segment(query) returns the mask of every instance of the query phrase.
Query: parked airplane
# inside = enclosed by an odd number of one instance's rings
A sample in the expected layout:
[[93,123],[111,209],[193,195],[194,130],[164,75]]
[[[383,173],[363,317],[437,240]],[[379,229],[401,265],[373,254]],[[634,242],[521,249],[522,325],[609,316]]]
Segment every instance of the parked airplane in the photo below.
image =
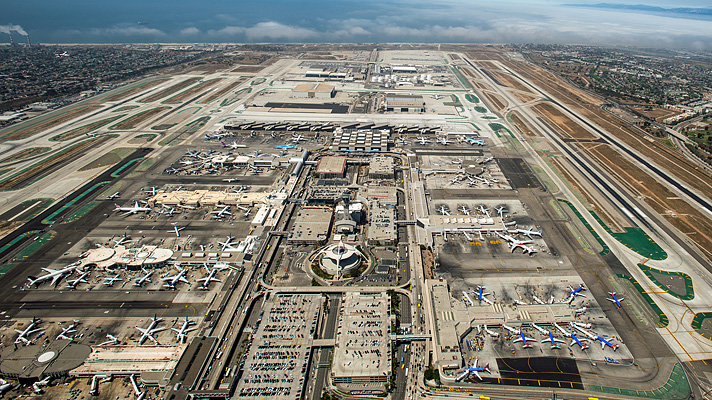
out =
[[139,330],[142,334],[138,340],[138,344],[141,345],[146,339],[150,339],[152,341],[157,345],[159,344],[157,340],[153,335],[160,331],[165,330],[165,327],[159,328],[156,326],[163,320],[154,316],[151,321],[150,325],[146,328],[141,328],[135,325],[135,329]]
[[617,292],[607,292],[612,296],[612,300],[611,298],[607,298],[607,299],[615,304],[617,308],[621,308],[622,306],[620,302],[625,299],[623,298],[617,298],[616,293]]
[[172,223],[173,227],[173,229],[167,232],[174,232],[177,237],[180,237],[180,231],[185,229],[185,227],[180,227],[180,228],[176,226],[176,223]]
[[185,317],[185,319],[182,325],[179,329],[175,328],[170,328],[176,332],[177,337],[176,338],[178,342],[182,344],[186,341],[187,337],[187,333],[198,328],[196,327],[190,327],[194,322]]
[[474,306],[474,303],[467,292],[465,291],[463,291],[463,296],[466,301],[471,305],[469,306]]
[[224,182],[230,183],[236,181],[240,180],[237,178],[227,178],[222,180]]
[[152,209],[149,207],[141,207],[138,202],[139,201],[135,201],[134,206],[126,207],[122,207],[115,203],[115,207],[114,211],[117,211],[124,212],[124,215],[135,214],[139,212],[150,212]]
[[123,236],[118,239],[119,240],[114,239],[115,246],[123,245],[125,243],[131,241],[130,237],[127,236],[125,232],[123,235]]
[[501,207],[496,207],[495,210],[496,211],[500,218],[502,218],[504,213],[506,213],[509,211],[503,206],[499,206]]
[[115,282],[119,281],[123,281],[123,279],[118,275],[114,275],[116,276],[105,278],[103,284],[109,287],[112,287]]
[[479,373],[480,372],[491,372],[489,368],[489,364],[487,364],[483,367],[477,367],[478,362],[478,358],[475,358],[474,365],[473,363],[472,367],[465,368],[464,372],[456,378],[457,383],[458,382],[464,379],[469,378],[470,374],[474,374],[478,379],[483,380]]
[[39,286],[39,284],[43,282],[51,279],[51,285],[55,287],[62,278],[71,273],[79,266],[78,262],[75,263],[71,264],[64,268],[59,270],[55,269],[47,268],[42,268],[43,271],[48,272],[48,274],[38,277],[30,276],[28,277],[29,285]]
[[147,271],[144,269],[141,270],[146,274],[140,278],[139,278],[134,282],[134,286],[140,287],[144,286],[142,285],[147,282],[151,282],[151,277],[154,272],[153,270],[151,271]]
[[164,283],[165,282],[164,286],[171,289],[175,289],[177,284],[180,282],[183,282],[189,284],[191,283],[185,278],[185,274],[187,273],[187,269],[182,269],[178,266],[176,266],[179,272],[173,276],[163,278]]
[[454,142],[446,138],[442,137],[438,137],[437,139],[437,143],[443,145],[447,145],[451,143],[453,143]]
[[522,248],[524,254],[532,254],[536,252],[533,246],[525,246],[531,241],[520,241],[508,235],[503,235],[497,232],[497,235],[506,241],[510,247],[512,253],[518,248]]
[[479,285],[476,295],[476,297],[479,302],[485,301],[487,303],[491,305],[492,303],[490,300],[485,297],[486,296],[490,294],[489,292],[484,292],[484,286]]
[[108,196],[107,197],[108,200],[112,200],[116,198],[120,197],[120,192],[116,192]]
[[438,212],[442,215],[450,215],[450,214],[447,208],[443,205],[438,208]]
[[522,234],[526,236],[530,239],[532,239],[532,235],[540,237],[542,236],[542,232],[541,230],[525,229],[515,229],[512,233],[518,234]]
[[234,140],[232,144],[227,144],[223,142],[221,142],[223,146],[224,147],[232,149],[245,148],[247,148],[247,146],[243,144],[237,144]]
[[106,346],[115,344],[119,341],[118,340],[114,335],[108,334],[105,336],[110,340],[98,344],[98,346]]
[[484,327],[484,331],[488,334],[493,337],[499,337],[499,333],[497,332],[491,331],[493,330],[488,329],[487,325],[485,323]]
[[540,332],[545,335],[549,337],[548,338],[551,343],[551,349],[558,349],[560,348],[557,342],[562,343],[565,341],[555,338],[550,330],[545,329],[533,323],[531,325]]
[[507,324],[502,324],[503,327],[513,333],[519,335],[519,338],[514,339],[512,343],[522,342],[523,344],[523,348],[529,348],[533,347],[529,344],[529,340],[530,341],[536,342],[537,340],[526,336],[521,330],[522,329],[515,329],[506,325]]
[[218,133],[211,135],[207,133],[205,135],[205,140],[221,139],[224,137],[228,136],[228,134],[226,133]]
[[229,211],[230,207],[229,205],[225,205],[223,209],[210,212],[215,215],[212,217],[217,219],[221,219],[226,215],[231,215],[233,214]]
[[470,215],[470,211],[467,207],[463,205],[457,210],[459,211],[463,214],[468,215]]
[[67,280],[67,288],[76,289],[77,286],[81,283],[87,283],[89,282],[85,279],[89,274],[89,272],[83,272],[80,276],[75,279],[71,280]]
[[69,327],[62,328],[62,333],[58,334],[55,340],[59,340],[61,339],[68,340],[72,340],[74,335],[70,336],[66,336],[77,331],[75,328],[76,328],[76,324],[79,320],[74,320],[71,325],[67,326]]
[[235,250],[233,246],[235,244],[237,244],[237,242],[232,242],[233,237],[232,237],[228,235],[226,240],[223,242],[218,241],[218,244],[222,246],[222,250],[220,251],[230,251]]
[[570,284],[568,287],[570,291],[563,300],[569,303],[571,303],[577,295],[578,296],[587,297],[583,294],[579,292],[585,290],[585,288],[583,284],[579,284],[581,285],[579,287],[575,289],[570,286]]
[[436,95],[432,95],[432,98],[436,100],[439,100],[445,97],[443,95],[435,94]]
[[489,163],[489,162],[494,160],[494,157],[490,157],[486,158],[484,160],[480,161],[480,164],[483,165]]
[[196,280],[203,283],[197,289],[204,290],[209,290],[209,286],[211,282],[222,282],[216,277],[217,271],[224,268],[215,266],[211,269],[205,266],[208,275],[204,277]]
[[277,149],[292,149],[296,147],[296,144],[291,144],[293,145],[278,145],[274,147]]
[[293,135],[291,139],[292,142],[298,143],[303,140],[306,141],[307,139],[301,135]]
[[406,138],[400,137],[395,141],[401,145],[408,145],[410,143]]
[[417,137],[416,140],[417,143],[421,145],[424,145],[431,142],[431,141],[424,137]]
[[468,137],[463,138],[471,145],[474,145],[485,146],[486,142],[482,139],[476,139]]
[[29,338],[30,335],[41,330],[41,328],[36,328],[40,322],[40,320],[34,317],[33,318],[30,323],[25,329],[21,331],[19,330],[15,330],[19,335],[17,339],[16,339],[14,343],[17,344],[23,343],[27,345],[31,344],[33,342]]

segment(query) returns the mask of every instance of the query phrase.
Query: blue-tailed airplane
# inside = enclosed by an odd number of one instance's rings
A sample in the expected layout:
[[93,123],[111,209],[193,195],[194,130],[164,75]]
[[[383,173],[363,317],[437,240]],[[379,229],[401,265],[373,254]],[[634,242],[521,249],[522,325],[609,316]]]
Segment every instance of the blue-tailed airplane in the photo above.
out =
[[489,368],[489,363],[482,367],[477,367],[478,360],[476,357],[473,366],[465,368],[462,374],[457,377],[456,380],[458,382],[470,376],[470,374],[474,374],[478,379],[483,380],[479,373],[480,372],[491,372]]
[[615,304],[617,308],[621,308],[622,306],[620,302],[625,299],[623,298],[617,298],[616,293],[617,292],[609,292],[609,294],[613,297],[611,298],[607,298],[607,299]]
[[296,147],[296,144],[291,144],[293,145],[280,145],[274,147],[277,149],[292,149]]
[[[589,348],[590,347],[586,344],[582,343],[583,342],[574,335],[576,334],[571,333],[570,336],[572,339],[571,345],[575,344],[574,343],[580,346],[581,350],[585,350]],[[585,340],[587,339],[582,339]]]
[[599,341],[601,344],[603,349],[607,346],[611,347],[614,350],[612,351],[616,351],[620,345],[612,344],[605,339],[599,335],[596,335],[595,340]]
[[579,284],[581,285],[579,287],[575,289],[569,285],[568,287],[570,291],[564,299],[565,301],[572,302],[575,297],[577,296],[581,296],[586,297],[584,294],[580,293],[582,290],[586,290],[583,284]]
[[513,333],[520,336],[519,337],[519,338],[513,340],[513,343],[522,342],[523,346],[523,348],[530,348],[532,347],[530,343],[528,342],[531,341],[535,342],[538,340],[525,336],[521,329],[515,329],[506,325],[507,324],[502,324],[503,327]]

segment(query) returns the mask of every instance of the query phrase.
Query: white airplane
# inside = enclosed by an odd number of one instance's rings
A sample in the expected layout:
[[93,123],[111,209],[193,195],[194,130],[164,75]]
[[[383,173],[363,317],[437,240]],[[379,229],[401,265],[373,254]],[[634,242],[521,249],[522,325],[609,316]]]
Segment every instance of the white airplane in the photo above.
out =
[[521,248],[523,250],[523,254],[527,254],[531,255],[535,253],[536,249],[532,246],[525,246],[532,241],[520,241],[508,235],[503,235],[499,233],[496,234],[506,241],[510,247],[512,254],[517,248]]
[[174,215],[176,211],[174,207],[169,207],[171,208],[159,210],[161,211],[158,212],[163,215],[164,214],[169,216],[173,216]]
[[107,197],[108,200],[112,200],[116,198],[120,197],[120,192],[116,192],[108,196]]
[[238,181],[238,178],[228,178],[221,180],[224,182],[230,183],[236,181]]
[[112,287],[115,282],[119,281],[123,281],[123,279],[118,275],[114,275],[116,276],[104,278],[106,279],[104,281],[103,283],[105,286]]
[[442,215],[450,215],[450,214],[447,208],[443,205],[438,208],[438,212]]
[[143,187],[142,192],[146,193],[151,196],[155,196],[155,195],[157,191],[156,187],[152,187],[148,188],[144,188]]
[[587,341],[589,340],[585,338],[581,338],[579,339],[573,332],[568,332],[556,323],[554,323],[554,326],[566,337],[568,337],[572,339],[570,345],[572,345],[576,344],[580,346],[581,350],[585,350],[589,348],[590,347],[586,344],[582,342]]
[[48,272],[48,274],[38,277],[30,276],[28,277],[29,285],[39,286],[39,284],[43,282],[51,279],[51,285],[55,287],[62,278],[71,273],[79,266],[78,261],[64,268],[59,270],[48,268],[42,268],[43,271]]
[[488,329],[487,325],[485,323],[483,330],[488,334],[493,337],[499,337],[499,333]]
[[230,251],[235,250],[233,246],[235,244],[237,244],[237,242],[232,242],[233,237],[232,237],[228,235],[226,240],[223,242],[218,241],[218,244],[222,246],[222,250],[220,251],[226,251],[226,250]]
[[221,139],[224,137],[228,136],[228,134],[226,133],[218,133],[211,135],[207,133],[205,135],[205,140]]
[[187,274],[187,269],[182,269],[176,265],[176,268],[180,271],[176,275],[168,277],[163,278],[164,283],[165,281],[164,287],[172,289],[175,289],[177,284],[180,282],[183,282],[187,284],[191,284],[185,277],[186,272]]
[[218,270],[223,269],[222,267],[214,266],[213,269],[208,268],[207,265],[205,267],[208,275],[204,277],[196,280],[203,283],[197,289],[204,290],[209,290],[210,282],[222,282],[217,278],[215,276]]
[[463,296],[466,301],[471,305],[469,306],[474,306],[474,302],[473,301],[470,297],[468,293],[465,291],[463,291]]
[[33,342],[29,338],[30,335],[41,330],[41,328],[36,328],[40,322],[40,320],[34,317],[33,318],[30,323],[25,329],[21,331],[16,329],[15,331],[20,334],[14,343],[19,344],[23,343],[27,345],[31,344]]
[[115,203],[115,207],[114,211],[117,211],[124,212],[124,215],[137,214],[135,213],[142,212],[150,212],[152,209],[149,207],[141,207],[138,202],[139,201],[135,201],[134,206],[126,207],[122,207]]
[[470,374],[474,374],[479,380],[483,380],[479,373],[480,372],[491,372],[489,368],[489,364],[487,364],[483,367],[477,367],[478,362],[478,358],[475,358],[474,364],[471,367],[465,368],[463,373],[456,378],[456,382],[462,381],[464,379],[469,378]]
[[515,229],[512,233],[518,234],[522,234],[530,238],[531,240],[532,236],[536,236],[540,237],[542,236],[542,232],[541,230],[525,229]]
[[194,210],[197,208],[194,206],[186,205],[182,204],[178,203],[180,204],[176,204],[176,207],[189,210]]
[[116,344],[118,341],[118,339],[114,336],[110,334],[107,334],[106,336],[109,340],[102,343],[98,344],[98,346],[104,346]]
[[535,303],[536,302],[538,304],[543,305],[547,304],[541,299],[535,295],[532,296],[532,297]]
[[432,95],[432,98],[436,100],[440,100],[440,99],[444,98],[444,96],[439,94],[434,94],[436,95]]
[[306,141],[307,139],[303,137],[303,136],[299,134],[300,135],[293,135],[291,139],[292,142],[298,143],[303,140]]
[[520,330],[518,330],[518,332],[519,338],[513,340],[513,343],[522,342],[523,346],[521,347],[526,348],[530,348],[532,347],[529,341],[535,342],[538,340],[525,336],[524,333]]
[[224,147],[232,149],[245,148],[247,148],[247,146],[243,144],[237,144],[234,140],[232,144],[227,144],[223,142],[221,142],[223,146]]
[[127,236],[125,232],[124,235],[117,240],[115,238],[113,241],[115,244],[115,246],[123,245],[125,243],[131,241],[130,237]]
[[457,210],[459,211],[463,214],[466,215],[470,215],[470,211],[467,207],[463,205]]
[[144,269],[141,270],[146,274],[140,278],[139,278],[134,282],[134,286],[141,287],[142,287],[143,284],[147,282],[151,282],[151,277],[154,272],[153,270],[151,271],[147,271]]
[[558,344],[556,343],[566,343],[562,340],[558,339],[554,337],[551,331],[543,328],[533,323],[531,325],[540,332],[545,335],[549,337],[548,338],[551,343],[551,349],[558,349],[560,348]]
[[255,150],[255,152],[251,154],[245,154],[249,157],[254,158],[259,157],[265,154],[260,151],[261,150]]
[[503,206],[499,206],[501,207],[496,207],[495,209],[500,218],[503,218],[503,214],[508,212],[508,210]]
[[400,137],[397,139],[397,143],[399,143],[401,145],[408,145],[410,143],[406,138]]
[[219,210],[212,211],[211,214],[214,214],[212,218],[221,219],[226,215],[231,215],[233,214],[229,211],[230,207],[229,205],[225,205],[223,209]]
[[173,227],[173,229],[166,232],[173,232],[178,237],[180,237],[180,233],[178,233],[186,228],[184,227],[177,227],[176,223],[172,223]]
[[59,340],[61,339],[68,340],[72,340],[74,335],[70,336],[66,336],[77,331],[75,328],[76,328],[76,324],[79,320],[74,320],[71,325],[65,328],[62,328],[62,333],[58,334],[55,340]]
[[141,328],[135,325],[135,329],[139,330],[142,334],[138,340],[138,344],[141,345],[146,339],[150,339],[152,341],[157,345],[159,344],[153,335],[156,333],[166,329],[163,327],[158,329],[157,325],[163,320],[154,316],[151,321],[150,325],[146,328]]
[[483,214],[487,216],[485,217],[490,217],[489,210],[488,208],[482,205],[481,205],[477,207],[477,211],[478,211]]
[[99,135],[99,133],[95,132],[89,132],[84,134],[86,135],[84,136],[91,138],[93,138]]
[[417,143],[421,145],[424,145],[431,142],[431,141],[424,137],[417,137],[416,140]]
[[442,137],[438,137],[437,139],[437,143],[443,145],[447,145],[451,143],[453,143],[454,142],[446,138]]
[[463,177],[464,176],[458,175],[451,179],[449,183],[451,184],[455,184],[461,181]]
[[178,342],[182,344],[186,341],[187,337],[187,333],[198,328],[196,327],[190,327],[194,322],[190,320],[186,317],[180,329],[174,328],[170,328],[176,332],[177,337],[176,338]]
[[67,288],[76,289],[77,286],[81,283],[88,283],[87,279],[86,278],[89,274],[89,272],[83,272],[80,276],[75,279],[71,280],[67,280]]
[[619,298],[616,296],[616,292],[608,292],[612,297],[613,298],[608,298],[606,299],[612,302],[613,302],[617,309],[622,307],[621,302],[622,300],[623,302],[624,298]]
[[581,285],[579,287],[575,289],[570,285],[568,287],[570,291],[563,300],[567,302],[571,303],[577,295],[578,296],[587,297],[582,293],[580,293],[581,291],[586,290],[583,284],[579,284]]

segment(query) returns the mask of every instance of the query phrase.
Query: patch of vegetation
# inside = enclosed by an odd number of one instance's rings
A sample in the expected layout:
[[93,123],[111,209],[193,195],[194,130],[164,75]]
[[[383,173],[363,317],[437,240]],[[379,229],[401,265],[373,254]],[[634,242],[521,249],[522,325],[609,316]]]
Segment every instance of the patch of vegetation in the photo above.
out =
[[52,149],[49,147],[34,147],[30,148],[24,149],[15,154],[0,160],[0,163],[4,163],[23,159],[47,152]]
[[84,171],[105,166],[114,164],[119,162],[132,153],[136,150],[133,148],[115,148],[105,154],[92,162],[79,169],[79,171]]

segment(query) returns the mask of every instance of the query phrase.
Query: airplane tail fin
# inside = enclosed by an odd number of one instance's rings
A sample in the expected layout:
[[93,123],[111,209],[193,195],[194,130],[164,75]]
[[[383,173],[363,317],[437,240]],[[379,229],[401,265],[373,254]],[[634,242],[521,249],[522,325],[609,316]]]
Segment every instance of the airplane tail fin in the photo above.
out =
[[612,346],[612,347],[614,351],[614,352],[618,349],[619,345],[615,344],[613,345]]
[[489,368],[489,363],[487,363],[484,367],[484,369],[482,370],[489,372],[491,372]]

